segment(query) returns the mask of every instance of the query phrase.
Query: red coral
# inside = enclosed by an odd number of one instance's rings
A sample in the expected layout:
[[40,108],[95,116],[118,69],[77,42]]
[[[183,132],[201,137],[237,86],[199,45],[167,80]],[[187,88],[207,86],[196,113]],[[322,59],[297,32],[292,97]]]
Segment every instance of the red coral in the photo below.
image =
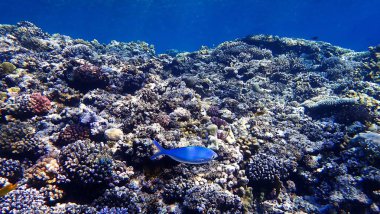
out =
[[49,99],[45,96],[44,96],[39,93],[34,93],[30,96],[29,103],[30,108],[31,106],[31,111],[36,114],[43,114],[48,112],[51,108],[51,103]]

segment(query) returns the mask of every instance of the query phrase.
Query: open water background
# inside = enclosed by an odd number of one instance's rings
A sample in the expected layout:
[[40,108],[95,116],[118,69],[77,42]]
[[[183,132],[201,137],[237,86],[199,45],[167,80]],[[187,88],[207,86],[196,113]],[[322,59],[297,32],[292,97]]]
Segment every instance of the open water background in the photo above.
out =
[[14,24],[20,21],[30,21],[50,33],[58,33],[88,40],[96,39],[100,42],[107,43],[112,40],[125,41],[145,41],[154,45],[157,52],[161,53],[169,49],[176,49],[182,51],[191,51],[196,50],[202,45],[212,47],[226,40],[231,40],[251,34],[267,34],[308,39],[316,39],[329,42],[335,45],[356,50],[366,50],[368,46],[380,44],[380,0],[374,0],[216,0],[0,0],[0,24]]

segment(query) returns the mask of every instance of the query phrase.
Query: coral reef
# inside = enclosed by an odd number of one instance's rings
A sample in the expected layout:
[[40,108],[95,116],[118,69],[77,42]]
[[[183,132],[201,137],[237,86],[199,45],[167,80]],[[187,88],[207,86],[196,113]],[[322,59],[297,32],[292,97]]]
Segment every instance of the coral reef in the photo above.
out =
[[5,104],[5,111],[10,114],[21,117],[26,116],[42,115],[48,113],[48,111],[52,108],[50,100],[45,96],[44,96],[39,93],[32,93],[34,94],[29,94],[18,96],[13,99],[9,98]]
[[106,146],[97,145],[102,148],[97,148],[92,142],[88,140],[84,141],[79,140],[66,146],[62,148],[59,158],[60,165],[67,176],[68,182],[74,183],[78,185],[85,186],[90,186],[104,184],[111,179],[112,171],[113,160],[109,157],[108,150]]
[[252,185],[261,185],[264,183],[275,183],[276,179],[280,180],[286,179],[289,175],[289,170],[291,173],[291,168],[296,168],[293,166],[286,166],[291,164],[285,164],[284,161],[275,158],[275,156],[268,156],[264,154],[258,154],[253,156],[252,156],[251,160],[247,167],[247,175],[249,180]]
[[0,172],[0,177],[2,177],[8,179],[11,183],[15,183],[22,178],[23,174],[23,168],[21,165],[20,161],[17,160],[0,158],[0,168],[2,169]]
[[[174,52],[156,55],[153,47],[144,42],[112,42],[108,44],[101,44],[95,40],[90,42],[57,34],[50,35],[30,22],[21,22],[16,25],[0,25],[0,189],[14,183],[17,187],[0,198],[1,213],[285,213],[380,213],[380,127],[379,46],[371,47],[368,52],[356,52],[323,42],[263,35],[256,35],[223,43],[214,48],[203,47],[196,52]],[[156,139],[167,149],[189,146],[203,146],[214,150],[218,155],[217,159],[207,164],[191,165],[176,162],[166,157],[153,161],[149,158],[156,152],[151,139]]]
[[12,63],[8,62],[4,62],[0,64],[0,76],[4,76],[12,73],[16,68]]
[[90,130],[86,127],[82,125],[76,124],[71,124],[63,129],[59,134],[57,142],[57,144],[62,145],[66,145],[70,143],[73,143],[78,140],[84,140],[89,138],[90,136]]
[[12,157],[19,159],[36,159],[47,152],[47,142],[44,140],[34,136],[35,132],[34,127],[27,123],[23,122],[14,122],[8,123],[10,124],[0,126],[0,131],[1,135],[0,142],[0,154],[6,155]]
[[185,211],[195,213],[213,212],[218,213],[218,212],[225,213],[242,213],[242,204],[241,199],[237,196],[227,192],[224,192],[220,186],[216,184],[210,185],[206,184],[201,186],[195,186],[186,191],[186,195],[184,199],[184,205]]

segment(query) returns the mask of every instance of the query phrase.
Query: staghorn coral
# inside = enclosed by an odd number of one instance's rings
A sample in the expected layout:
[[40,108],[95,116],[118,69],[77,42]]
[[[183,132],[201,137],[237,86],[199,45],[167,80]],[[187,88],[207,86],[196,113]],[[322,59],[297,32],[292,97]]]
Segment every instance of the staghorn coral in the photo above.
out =
[[188,189],[189,184],[187,184],[183,182],[184,180],[181,176],[168,180],[164,183],[162,197],[165,203],[170,204],[177,202],[183,202],[184,198],[186,194],[186,190]]
[[99,211],[98,210],[98,214],[126,214],[131,212],[128,212],[128,208],[118,208],[112,207],[110,208],[107,206],[103,208]]
[[213,57],[215,57],[216,60],[225,64],[229,64],[231,62],[236,58],[240,61],[246,62],[252,60],[257,60],[268,59],[272,57],[272,53],[270,50],[266,49],[262,49],[256,46],[249,45],[246,43],[239,41],[235,41],[231,42],[227,42],[223,43],[216,48],[212,53]]
[[270,63],[269,68],[271,73],[274,72],[282,72],[291,73],[289,74],[305,71],[306,67],[305,66],[302,62],[302,59],[293,54],[283,54],[274,58],[272,62]]
[[49,184],[40,189],[40,191],[44,196],[46,201],[50,204],[54,204],[63,199],[64,195],[64,190],[60,189],[57,185],[53,185]]
[[52,207],[51,212],[51,213],[55,214],[59,214],[63,213],[72,214],[81,213],[88,214],[97,213],[97,212],[96,208],[92,207],[92,206],[76,204],[77,203],[70,203],[70,202],[60,206],[56,206]]
[[64,48],[63,51],[62,55],[66,57],[75,57],[87,59],[91,57],[94,53],[88,45],[80,44],[74,44],[76,45],[71,45]]

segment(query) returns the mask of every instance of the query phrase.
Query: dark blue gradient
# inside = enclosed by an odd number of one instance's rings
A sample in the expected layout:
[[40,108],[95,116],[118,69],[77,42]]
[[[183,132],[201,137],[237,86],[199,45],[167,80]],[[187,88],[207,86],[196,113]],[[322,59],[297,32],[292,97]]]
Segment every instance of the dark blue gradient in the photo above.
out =
[[13,24],[24,20],[31,21],[49,33],[58,33],[88,40],[96,39],[101,42],[106,43],[112,40],[127,41],[145,41],[154,45],[159,53],[169,49],[192,51],[198,49],[202,44],[212,47],[224,41],[246,36],[252,34],[267,34],[308,39],[316,36],[320,40],[344,47],[356,50],[366,50],[368,46],[380,44],[380,0],[367,0],[363,1],[355,0],[285,0],[159,0],[0,0],[0,24]]

